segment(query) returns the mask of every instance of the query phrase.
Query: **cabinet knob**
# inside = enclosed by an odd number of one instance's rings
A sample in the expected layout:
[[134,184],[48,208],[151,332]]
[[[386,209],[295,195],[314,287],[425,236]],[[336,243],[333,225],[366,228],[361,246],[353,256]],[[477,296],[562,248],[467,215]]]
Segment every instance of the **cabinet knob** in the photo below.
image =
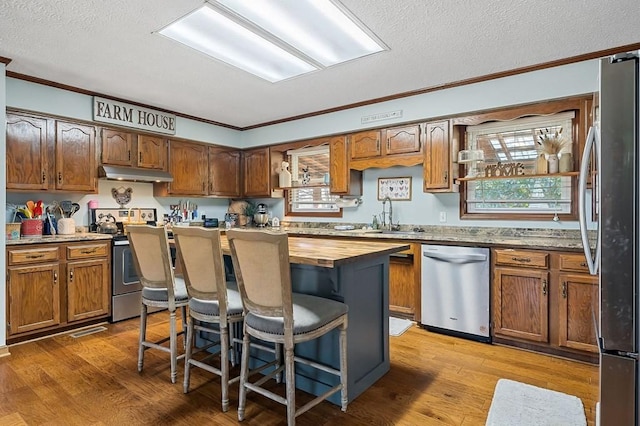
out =
[[62,174],[61,172],[58,172],[58,183],[61,184],[62,184],[63,181]]
[[446,171],[445,170],[444,175],[443,177],[445,182],[448,182],[448,171]]
[[387,151],[390,151],[390,138],[388,138],[387,141]]
[[45,171],[42,171],[42,183],[45,183],[46,181],[46,175]]
[[72,268],[69,272],[69,281],[73,281],[74,276],[74,272]]
[[55,271],[53,276],[54,276],[53,284],[56,285],[58,280],[58,273],[56,272]]
[[562,296],[565,300],[567,297],[567,284],[568,283],[564,282],[562,284]]
[[547,296],[547,281],[548,280],[544,279],[542,281],[542,289],[543,295]]
[[138,162],[141,163],[142,163],[143,159],[143,157],[142,152],[139,152],[139,157]]

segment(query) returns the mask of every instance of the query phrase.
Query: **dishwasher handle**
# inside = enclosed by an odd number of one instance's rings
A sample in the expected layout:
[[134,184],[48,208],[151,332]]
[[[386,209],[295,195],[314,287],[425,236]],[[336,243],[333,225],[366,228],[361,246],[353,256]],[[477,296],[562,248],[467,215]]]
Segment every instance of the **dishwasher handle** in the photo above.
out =
[[438,260],[454,263],[466,263],[483,262],[487,260],[487,255],[481,254],[452,254],[433,252],[423,252],[423,256],[428,258],[432,258]]

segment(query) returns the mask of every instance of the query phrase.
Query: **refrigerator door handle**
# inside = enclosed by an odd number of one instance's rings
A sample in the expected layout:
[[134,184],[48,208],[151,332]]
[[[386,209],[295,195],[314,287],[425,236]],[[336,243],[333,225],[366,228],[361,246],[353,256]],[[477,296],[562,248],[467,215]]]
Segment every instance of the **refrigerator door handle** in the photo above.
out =
[[[601,250],[600,235],[599,229],[600,227],[600,213],[598,216],[598,229],[595,256],[591,251],[590,244],[588,238],[588,232],[586,222],[586,181],[588,172],[591,153],[593,149],[596,158],[596,162],[599,166],[599,161],[600,138],[596,127],[592,126],[588,132],[582,157],[579,176],[578,191],[578,207],[580,230],[581,237],[586,260],[591,275],[598,275],[598,270]],[[594,183],[595,190],[591,196],[596,197],[595,191],[600,191],[600,186]]]

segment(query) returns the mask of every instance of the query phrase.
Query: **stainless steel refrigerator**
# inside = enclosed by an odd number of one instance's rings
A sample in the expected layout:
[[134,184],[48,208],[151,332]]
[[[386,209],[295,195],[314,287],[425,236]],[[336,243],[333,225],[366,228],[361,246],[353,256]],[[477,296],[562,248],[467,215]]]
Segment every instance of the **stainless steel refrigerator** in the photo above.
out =
[[[600,276],[599,342],[600,350],[599,423],[604,426],[638,425],[640,417],[638,353],[640,337],[639,314],[640,273],[639,262],[640,247],[639,222],[640,207],[639,100],[639,66],[638,51],[602,59],[600,63],[599,122],[590,131],[582,163],[585,167],[589,158],[589,146],[592,141],[598,157],[598,177],[597,184],[599,201],[598,228],[599,236],[595,255],[589,248],[585,235],[584,198],[580,197],[581,224],[585,249],[592,274]],[[579,184],[584,185],[586,172],[582,170]]]

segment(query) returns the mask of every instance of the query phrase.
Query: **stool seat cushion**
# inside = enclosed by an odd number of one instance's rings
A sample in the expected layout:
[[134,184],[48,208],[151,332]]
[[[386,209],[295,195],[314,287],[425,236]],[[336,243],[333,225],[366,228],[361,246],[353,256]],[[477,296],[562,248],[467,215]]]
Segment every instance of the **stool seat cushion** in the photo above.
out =
[[[217,300],[205,300],[192,297],[189,301],[189,306],[190,310],[198,314],[216,317],[220,315],[219,305]],[[241,316],[243,309],[240,293],[236,290],[228,288],[227,293],[227,314],[230,316]]]
[[[292,293],[293,311],[293,319],[294,323],[293,334],[302,334],[310,332],[323,326],[348,312],[348,308],[346,304],[336,301],[320,297],[304,294]],[[248,313],[245,319],[247,325],[254,329],[271,334],[284,335],[284,321],[282,317],[268,317],[257,315],[252,313]]]
[[[168,294],[167,290],[163,288],[159,288],[143,287],[142,294],[143,299],[146,299],[158,302],[168,302]],[[183,277],[175,277],[174,295],[176,303],[184,302],[188,302],[188,297],[185,283]]]

